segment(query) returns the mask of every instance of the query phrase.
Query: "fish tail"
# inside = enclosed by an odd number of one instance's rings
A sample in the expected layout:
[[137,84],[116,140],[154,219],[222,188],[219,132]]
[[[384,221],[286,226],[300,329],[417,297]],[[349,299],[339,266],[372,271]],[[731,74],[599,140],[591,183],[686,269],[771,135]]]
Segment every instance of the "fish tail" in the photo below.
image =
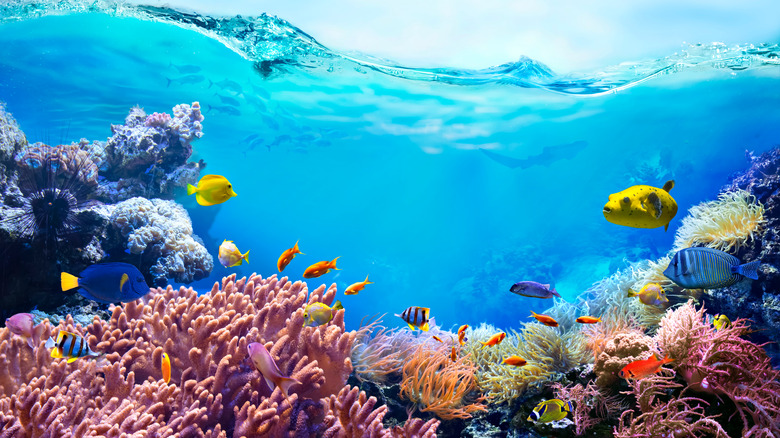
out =
[[632,289],[630,287],[627,292],[627,297],[634,297],[638,295],[638,293]]
[[737,273],[757,281],[758,277],[757,270],[760,264],[759,260],[754,261],[737,266]]
[[247,252],[242,255],[242,259],[246,261],[248,264],[248,257],[249,249]]
[[166,77],[167,82],[166,87],[169,87],[171,83],[171,79]]
[[564,406],[563,410],[570,413],[573,412],[573,405],[571,401],[567,401]]
[[293,253],[302,254],[300,255],[305,255],[305,254],[301,252],[298,246],[298,242],[300,241],[296,241],[296,242],[293,248]]
[[337,300],[333,306],[332,308],[335,310],[339,310],[344,309],[344,308],[340,300]]
[[557,298],[562,298],[560,294],[558,293],[554,287],[551,290],[551,292],[553,295],[559,297]]
[[337,259],[341,256],[334,258],[329,264],[329,268],[332,269],[336,270],[340,270],[340,269],[336,267],[336,263]]
[[289,395],[289,389],[292,385],[296,384],[300,384],[301,382],[295,379],[286,377],[280,377],[276,383],[279,388],[285,397],[286,399]]
[[196,187],[191,184],[187,184],[187,194],[188,196],[193,194],[197,192],[197,187]]
[[375,282],[369,282],[368,280],[369,276],[367,275],[366,279],[364,281],[365,284],[372,284]]
[[79,278],[63,271],[61,274],[61,287],[63,291],[65,291],[80,287],[78,282]]

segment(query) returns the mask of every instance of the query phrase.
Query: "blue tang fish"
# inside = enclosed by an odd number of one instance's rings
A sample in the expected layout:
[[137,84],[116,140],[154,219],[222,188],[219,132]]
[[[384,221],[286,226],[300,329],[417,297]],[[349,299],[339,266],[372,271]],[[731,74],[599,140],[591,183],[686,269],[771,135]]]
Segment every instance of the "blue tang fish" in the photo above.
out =
[[730,286],[746,277],[756,280],[758,279],[757,271],[760,261],[756,260],[742,265],[739,259],[723,251],[701,247],[680,249],[672,258],[667,268],[663,273],[668,278],[683,288],[692,289],[715,289]]
[[151,291],[142,274],[134,265],[116,262],[91,265],[80,273],[78,277],[65,272],[61,272],[61,285],[63,291],[79,288],[78,292],[83,296],[91,300],[102,303],[130,302],[142,297]]

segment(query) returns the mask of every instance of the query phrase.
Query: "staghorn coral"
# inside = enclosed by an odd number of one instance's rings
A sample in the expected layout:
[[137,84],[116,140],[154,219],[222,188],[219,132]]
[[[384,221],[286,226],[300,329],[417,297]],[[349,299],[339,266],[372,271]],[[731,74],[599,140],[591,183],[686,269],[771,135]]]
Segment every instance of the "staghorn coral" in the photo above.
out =
[[476,369],[467,356],[461,356],[454,363],[443,345],[432,348],[420,345],[417,349],[406,361],[402,369],[403,377],[401,384],[401,397],[411,401],[423,412],[431,412],[440,418],[447,420],[458,418],[471,418],[473,412],[487,410],[480,397],[474,403],[468,403],[466,399],[477,387],[474,374]]
[[735,190],[721,193],[716,201],[710,201],[691,207],[688,215],[683,220],[675,235],[674,251],[695,246],[704,246],[728,252],[734,252],[738,251],[749,242],[755,239],[756,235],[765,223],[764,214],[764,206],[753,196],[749,192],[742,190]]
[[[321,286],[309,293],[305,283],[255,276],[236,281],[234,274],[201,297],[191,289],[156,289],[143,301],[139,300],[114,307],[110,321],[95,319],[87,328],[74,324],[70,316],[56,328],[45,322],[46,335],[54,335],[57,329],[82,333],[92,349],[107,353],[105,362],[79,360],[73,363],[52,359],[42,342],[32,351],[21,338],[13,337],[7,329],[0,330],[0,437],[28,437],[44,435],[75,437],[94,435],[112,436],[207,437],[248,436],[320,436],[330,428],[339,436],[351,436],[332,428],[337,417],[342,430],[363,430],[365,418],[381,419],[384,411],[372,414],[373,404],[344,386],[351,369],[349,355],[355,334],[344,330],[343,311],[339,311],[330,323],[319,327],[303,327],[304,306],[314,302],[332,303],[337,289]],[[245,353],[249,342],[263,342],[282,371],[303,382],[293,387],[288,399],[279,390],[268,387]],[[437,422],[411,421],[397,434],[389,430],[376,436],[404,436],[404,432],[433,436]],[[173,370],[170,385],[161,381],[160,360],[163,350],[170,356]]]
[[110,218],[110,223],[127,243],[126,246],[131,254],[140,254],[151,255],[156,261],[149,271],[155,284],[164,284],[167,278],[172,278],[179,282],[188,283],[206,277],[213,268],[213,258],[193,233],[191,222],[188,214],[184,208],[172,201],[156,199],[149,200],[138,197],[117,203]]
[[690,302],[674,310],[667,312],[656,335],[657,344],[677,360],[673,364],[692,390],[728,397],[734,404],[743,424],[743,436],[780,436],[780,371],[775,370],[762,346],[753,343],[742,337],[750,333],[745,319],[736,319],[729,327],[717,330],[707,322],[704,308],[697,310]]

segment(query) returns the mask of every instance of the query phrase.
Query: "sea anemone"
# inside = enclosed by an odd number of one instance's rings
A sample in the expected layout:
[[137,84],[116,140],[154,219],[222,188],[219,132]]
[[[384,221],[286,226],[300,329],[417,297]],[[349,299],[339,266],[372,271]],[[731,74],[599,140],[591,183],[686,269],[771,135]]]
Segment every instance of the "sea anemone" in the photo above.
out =
[[695,246],[704,246],[728,252],[736,251],[755,238],[754,234],[765,224],[764,207],[754,196],[743,190],[737,190],[729,192],[721,193],[718,200],[703,203],[690,208],[688,216],[682,220],[682,224],[676,233],[674,243],[674,251]]

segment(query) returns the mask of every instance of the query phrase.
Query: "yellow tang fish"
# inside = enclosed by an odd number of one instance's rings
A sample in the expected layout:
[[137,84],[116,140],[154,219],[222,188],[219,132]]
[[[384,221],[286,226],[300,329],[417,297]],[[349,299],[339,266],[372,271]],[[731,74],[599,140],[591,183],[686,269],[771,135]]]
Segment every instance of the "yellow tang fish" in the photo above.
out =
[[716,330],[720,330],[724,328],[728,328],[731,324],[730,320],[727,316],[723,314],[718,314],[720,315],[717,315],[713,318],[712,323]]
[[45,348],[52,349],[51,353],[51,357],[56,358],[68,358],[67,362],[70,363],[75,361],[81,357],[89,356],[92,357],[101,357],[105,353],[97,353],[91,350],[87,342],[82,336],[61,330],[58,333],[56,341],[49,337],[45,344]]
[[231,241],[224,240],[220,247],[219,246],[218,258],[221,264],[226,267],[233,267],[241,265],[245,260],[248,264],[248,259],[247,257],[249,250],[243,254],[239,251],[235,244]]
[[305,320],[304,325],[306,327],[314,327],[325,324],[331,321],[337,311],[344,308],[343,307],[340,301],[336,301],[332,307],[330,307],[326,304],[319,302],[317,302],[307,305],[304,312],[304,316]]
[[573,408],[571,401],[565,402],[559,399],[551,399],[539,403],[533,410],[527,419],[528,421],[532,421],[540,423],[546,423],[560,420],[566,417],[567,413],[572,412]]
[[196,194],[196,200],[200,205],[209,206],[222,203],[233,197],[238,195],[233,191],[231,183],[223,176],[219,175],[204,175],[200,180],[197,187],[190,184],[187,185],[187,195]]
[[609,200],[603,208],[603,213],[607,221],[615,224],[638,228],[655,228],[664,226],[667,231],[669,223],[675,216],[678,208],[676,201],[669,195],[669,191],[674,187],[674,180],[666,181],[661,189],[645,185],[636,185],[617,193],[609,195]]
[[653,306],[661,306],[669,301],[664,290],[659,283],[647,283],[638,293],[629,287],[627,297],[633,297],[637,296],[644,305]]

